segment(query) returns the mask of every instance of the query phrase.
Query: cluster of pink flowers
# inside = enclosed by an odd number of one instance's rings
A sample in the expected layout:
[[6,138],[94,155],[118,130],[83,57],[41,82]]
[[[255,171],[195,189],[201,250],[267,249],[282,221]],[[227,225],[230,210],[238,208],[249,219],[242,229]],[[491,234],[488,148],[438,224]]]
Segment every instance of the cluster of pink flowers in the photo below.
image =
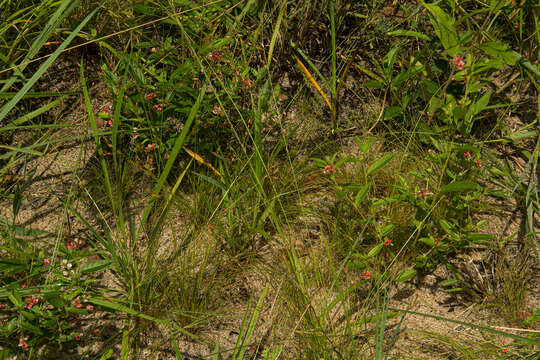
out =
[[35,296],[31,296],[33,297],[29,297],[25,300],[28,304],[26,306],[27,309],[30,309],[35,305],[39,303],[39,298]]
[[[466,160],[468,161],[472,160],[472,154],[468,151],[463,154]],[[477,160],[474,164],[479,167],[481,166],[481,160]]]
[[223,115],[223,112],[220,106],[216,104],[213,107],[212,113],[219,116]]
[[519,314],[522,319],[528,316],[529,316],[533,315],[529,312],[527,312],[521,311]]
[[211,52],[208,56],[210,60],[210,61],[214,62],[218,62],[222,57],[223,56],[222,52],[218,51],[213,51],[215,52]]
[[155,104],[153,107],[158,111],[162,111],[163,109],[162,105],[160,104]]
[[365,279],[371,279],[371,273],[368,271],[363,271],[362,274],[362,278]]
[[152,151],[159,147],[157,144],[153,143],[149,144],[148,144],[144,151],[147,152]]
[[331,165],[326,165],[325,168],[324,172],[326,173],[330,173],[335,171],[333,164],[329,164]]
[[415,193],[416,196],[424,197],[428,197],[433,195],[434,194],[430,191],[431,190],[427,188],[422,190],[421,190]]
[[391,246],[392,244],[392,239],[385,239],[384,244],[384,246]]
[[26,351],[29,351],[29,346],[27,342],[25,341],[21,341],[19,344],[20,347]]
[[465,63],[462,58],[463,57],[457,56],[456,56],[454,60],[454,64],[457,65],[457,69],[460,70],[462,70],[465,64]]

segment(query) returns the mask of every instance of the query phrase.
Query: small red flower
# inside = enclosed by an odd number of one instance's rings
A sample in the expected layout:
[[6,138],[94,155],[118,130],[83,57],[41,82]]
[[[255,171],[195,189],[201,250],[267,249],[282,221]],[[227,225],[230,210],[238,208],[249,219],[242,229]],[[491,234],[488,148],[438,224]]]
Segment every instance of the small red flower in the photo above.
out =
[[110,126],[114,125],[113,124],[113,119],[112,118],[108,120],[107,124]]
[[371,279],[371,273],[368,271],[363,271],[362,274],[362,278],[365,279]]
[[384,246],[391,246],[392,244],[392,239],[385,239],[384,244]]
[[44,258],[44,262],[46,265],[50,265],[50,260],[46,258],[45,260]]
[[148,100],[150,100],[158,96],[154,93],[150,93],[150,94],[145,95],[145,98]]
[[465,64],[463,61],[459,61],[457,65],[458,70],[462,70]]
[[152,49],[151,47],[151,52],[154,53],[158,52],[157,51],[157,50],[154,46]]
[[221,115],[223,114],[222,110],[218,104],[214,104],[212,112],[215,115]]
[[325,168],[325,172],[327,173],[334,172],[334,168],[333,164],[329,164],[331,165],[326,165]]
[[92,305],[87,305],[86,309],[90,311],[92,311],[94,308],[94,306]]
[[500,351],[504,354],[506,354],[510,351],[507,349],[503,349]]
[[468,159],[468,161],[472,159],[472,156],[470,152],[466,152],[463,154],[465,157],[467,161]]
[[479,160],[475,162],[475,165],[479,167],[481,166],[481,161]]
[[78,341],[82,340],[81,339],[81,335],[79,334],[78,334],[75,336],[75,340]]
[[458,56],[457,55],[454,59],[454,64],[457,65],[461,60],[462,62],[462,57]]
[[144,151],[147,152],[155,150],[158,146],[157,144],[153,143],[150,144],[149,143]]
[[26,284],[24,281],[21,285],[21,288],[24,289],[25,289],[27,285]]
[[163,109],[161,105],[162,104],[158,104],[154,105],[154,108],[158,111],[162,111]]
[[167,154],[166,155],[165,153],[164,158],[166,161],[169,157],[169,155]]

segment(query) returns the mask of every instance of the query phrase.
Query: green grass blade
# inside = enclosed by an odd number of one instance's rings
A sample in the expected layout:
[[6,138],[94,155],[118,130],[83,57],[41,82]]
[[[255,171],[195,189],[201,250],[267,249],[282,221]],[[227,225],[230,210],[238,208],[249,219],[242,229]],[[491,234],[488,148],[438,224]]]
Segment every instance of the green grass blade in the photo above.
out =
[[192,107],[180,135],[176,138],[174,146],[166,163],[164,168],[159,177],[157,183],[153,189],[152,198],[148,205],[146,207],[140,224],[136,232],[135,237],[137,240],[143,226],[145,225],[156,200],[158,198],[163,187],[166,179],[173,165],[175,160],[183,146],[186,137],[194,121],[206,92],[207,84],[205,83],[200,90],[199,95],[195,103]]
[[79,33],[88,22],[97,12],[101,8],[105,2],[102,2],[99,6],[90,13],[62,43],[54,52],[39,68],[36,72],[7,104],[4,105],[0,111],[0,123],[6,116],[32,87],[54,62],[62,52]]

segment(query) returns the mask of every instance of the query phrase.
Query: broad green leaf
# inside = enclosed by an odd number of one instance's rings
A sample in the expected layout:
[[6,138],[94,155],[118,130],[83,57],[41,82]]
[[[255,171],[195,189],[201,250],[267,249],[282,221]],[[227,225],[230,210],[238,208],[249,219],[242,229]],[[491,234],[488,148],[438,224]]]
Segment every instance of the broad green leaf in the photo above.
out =
[[383,247],[383,246],[382,242],[374,247],[366,254],[365,259],[368,259],[373,257],[379,254]]
[[81,269],[82,273],[87,274],[94,272],[96,272],[106,268],[112,263],[110,260],[106,260],[102,259],[85,263],[81,266]]
[[433,24],[436,35],[440,39],[443,46],[451,57],[458,55],[460,51],[459,46],[459,39],[454,24],[455,20],[438,6],[436,5],[422,3],[428,9],[432,25]]
[[364,200],[368,193],[371,187],[371,183],[367,183],[360,189],[359,189],[355,198],[355,205],[358,205]]
[[440,223],[441,226],[446,233],[453,233],[453,226],[447,221],[443,219],[441,219],[439,223]]
[[490,42],[486,42],[479,45],[479,48],[485,52],[485,53],[503,61],[505,64],[513,66],[516,62],[516,57],[514,54],[512,49],[510,49],[508,45],[499,41],[494,41]]
[[457,181],[452,183],[445,185],[440,188],[440,192],[443,193],[459,192],[475,190],[479,189],[480,187],[478,183],[471,181]]
[[410,280],[416,275],[417,271],[414,269],[409,269],[402,272],[394,279],[396,283],[397,282],[405,282]]
[[386,165],[394,158],[394,154],[387,154],[377,160],[371,165],[369,167],[367,170],[367,176],[371,175],[378,171]]

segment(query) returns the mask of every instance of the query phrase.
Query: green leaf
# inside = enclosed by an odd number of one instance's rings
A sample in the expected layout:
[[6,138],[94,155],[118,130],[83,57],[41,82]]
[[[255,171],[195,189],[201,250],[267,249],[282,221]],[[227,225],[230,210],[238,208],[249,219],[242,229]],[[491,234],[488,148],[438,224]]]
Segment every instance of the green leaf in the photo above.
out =
[[394,30],[396,31],[391,31],[387,33],[388,35],[393,36],[403,36],[414,37],[426,40],[427,41],[431,41],[430,37],[425,34],[419,32],[407,30]]
[[465,191],[478,190],[480,187],[478,183],[471,181],[457,181],[452,183],[445,185],[440,188],[440,192],[442,193],[461,192]]
[[358,205],[364,200],[368,193],[371,187],[371,183],[367,183],[359,190],[355,198],[355,205]]
[[490,240],[494,238],[492,235],[488,234],[475,233],[471,233],[467,235],[467,239],[473,241],[481,241]]
[[460,51],[459,46],[459,40],[454,24],[455,20],[438,6],[431,4],[422,4],[429,10],[430,20],[434,27],[435,33],[450,56],[454,56],[458,55]]
[[361,270],[367,267],[367,263],[361,260],[353,260],[348,264],[348,268],[352,270]]
[[499,41],[494,41],[490,42],[486,42],[479,45],[479,48],[485,52],[485,53],[503,61],[505,64],[513,66],[516,62],[516,57],[514,54],[513,50],[510,49],[508,45]]
[[373,257],[379,254],[383,247],[383,243],[379,244],[374,247],[366,254],[365,259],[368,259]]
[[423,237],[425,238],[420,238],[419,241],[424,243],[429,246],[434,247],[436,246],[434,241],[435,240],[431,238],[427,238]]
[[405,282],[410,280],[416,275],[417,271],[414,269],[409,269],[402,272],[394,279],[396,283],[397,282]]
[[440,283],[441,286],[449,286],[457,284],[459,281],[455,279],[447,279],[449,280],[445,280]]
[[100,259],[102,260],[98,260],[85,263],[81,266],[81,269],[82,273],[87,274],[99,271],[108,267],[112,262],[110,260],[106,260]]
[[369,167],[367,170],[367,176],[371,175],[378,171],[386,165],[394,158],[394,154],[387,154],[377,160],[371,165]]
[[440,224],[443,229],[446,233],[453,233],[453,226],[447,221],[443,219],[441,219],[440,222]]

